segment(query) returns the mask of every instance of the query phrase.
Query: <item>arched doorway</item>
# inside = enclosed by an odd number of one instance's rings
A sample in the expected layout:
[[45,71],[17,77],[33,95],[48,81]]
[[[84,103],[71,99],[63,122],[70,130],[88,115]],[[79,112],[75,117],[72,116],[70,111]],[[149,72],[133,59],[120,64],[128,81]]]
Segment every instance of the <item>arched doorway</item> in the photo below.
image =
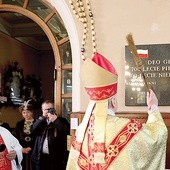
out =
[[69,106],[68,110],[66,111],[71,111],[70,108],[70,103],[72,99],[72,61],[66,61],[67,57],[68,57],[72,59],[70,45],[68,35],[58,38],[55,33],[54,28],[50,27],[51,26],[50,22],[54,19],[59,17],[57,12],[47,1],[43,1],[42,4],[46,6],[48,10],[47,11],[43,16],[38,13],[37,10],[42,10],[38,7],[35,11],[31,6],[36,1],[31,0],[19,1],[21,0],[13,1],[3,0],[5,1],[0,1],[0,12],[9,12],[21,14],[29,18],[39,25],[45,33],[47,36],[51,45],[54,55],[56,67],[55,65],[55,74],[56,72],[55,78],[54,99],[56,106],[56,108],[59,114],[62,115],[63,107],[64,106]]

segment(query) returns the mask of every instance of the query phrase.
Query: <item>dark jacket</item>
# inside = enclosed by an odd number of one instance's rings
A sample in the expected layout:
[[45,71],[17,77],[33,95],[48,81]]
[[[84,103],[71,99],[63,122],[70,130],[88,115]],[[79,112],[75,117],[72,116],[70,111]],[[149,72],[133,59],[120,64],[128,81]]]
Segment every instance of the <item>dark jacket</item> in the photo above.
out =
[[35,123],[33,124],[32,133],[33,134],[37,136],[36,138],[34,147],[31,158],[35,163],[39,164],[39,162],[41,158],[43,144],[46,134],[47,131],[48,133],[48,141],[49,155],[51,158],[49,164],[52,163],[56,165],[57,167],[57,164],[62,164],[66,165],[68,156],[67,145],[67,135],[69,134],[70,130],[70,126],[68,122],[65,118],[59,117],[53,122],[52,122],[49,124],[47,124],[45,117],[39,117],[41,118],[37,119]]

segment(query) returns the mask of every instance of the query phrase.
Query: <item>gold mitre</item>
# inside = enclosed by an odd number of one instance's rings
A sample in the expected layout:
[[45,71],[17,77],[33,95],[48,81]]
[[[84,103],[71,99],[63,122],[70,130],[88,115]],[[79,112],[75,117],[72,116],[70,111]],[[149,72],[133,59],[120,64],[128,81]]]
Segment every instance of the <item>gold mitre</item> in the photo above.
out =
[[108,61],[105,57],[98,53],[95,53],[91,60],[89,58],[85,60],[82,66],[80,75],[83,82],[86,90],[91,100],[102,100],[107,99],[116,94],[117,92],[117,83],[118,75],[116,70],[109,60]]

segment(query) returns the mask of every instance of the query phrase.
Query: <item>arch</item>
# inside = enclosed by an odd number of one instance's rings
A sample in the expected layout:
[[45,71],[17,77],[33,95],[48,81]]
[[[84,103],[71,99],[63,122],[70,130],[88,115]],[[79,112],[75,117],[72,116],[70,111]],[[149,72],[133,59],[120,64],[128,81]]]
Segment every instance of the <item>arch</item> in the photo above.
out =
[[[0,4],[0,11],[4,11],[20,13],[25,16],[31,19],[39,25],[43,30],[46,34],[49,40],[53,50],[54,54],[54,56],[55,56],[59,55],[59,51],[58,47],[57,42],[55,39],[53,34],[49,28],[44,21],[39,18],[38,16],[26,9],[18,6],[10,5],[5,5],[1,6]],[[58,68],[59,67],[61,66],[61,61],[59,57],[55,57],[55,60]]]
[[62,83],[61,76],[61,58],[56,56],[60,56],[59,51],[58,45],[56,40],[53,34],[49,28],[43,20],[36,15],[30,11],[22,7],[12,5],[8,5],[2,4],[4,5],[0,5],[0,11],[4,11],[13,12],[19,13],[31,19],[40,26],[47,36],[52,47],[52,48],[54,55],[56,65],[57,73],[57,78],[58,78],[56,82],[57,82],[56,89],[57,93],[55,96],[54,94],[55,98],[54,100],[56,104],[56,108],[58,111],[58,113],[61,113],[61,81]]
[[64,0],[46,0],[49,2],[53,5],[60,15],[63,21],[68,33],[72,50],[72,67],[73,65],[72,74],[73,83],[72,92],[72,111],[75,112],[80,111],[80,81],[79,77],[80,65],[80,44],[79,42],[77,29],[72,15],[67,5]]
[[[80,46],[77,29],[74,20],[70,11],[67,5],[64,0],[42,0],[42,2],[46,3],[50,3],[57,11],[61,17],[64,23],[66,30],[67,30],[70,42],[72,51],[72,103],[72,111],[77,112],[75,111],[80,111],[80,81],[79,77],[80,65]],[[36,22],[43,30],[46,34],[52,47],[54,54],[56,64],[57,74],[57,84],[55,90],[57,91],[57,95],[55,95],[55,99],[56,107],[57,108],[59,113],[61,113],[61,107],[62,103],[61,96],[61,89],[62,79],[61,75],[62,69],[61,63],[59,55],[59,51],[57,42],[54,37],[51,31],[43,20],[33,13],[26,9],[22,7],[10,5],[0,4],[0,11],[4,11],[15,12],[20,13]]]

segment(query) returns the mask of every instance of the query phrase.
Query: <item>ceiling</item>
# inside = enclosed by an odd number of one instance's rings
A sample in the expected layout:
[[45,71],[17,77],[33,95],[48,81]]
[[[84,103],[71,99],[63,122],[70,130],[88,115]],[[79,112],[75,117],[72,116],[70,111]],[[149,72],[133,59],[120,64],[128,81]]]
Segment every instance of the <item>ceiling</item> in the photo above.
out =
[[[2,32],[33,48],[37,50],[51,50],[51,46],[47,37],[41,27],[32,20],[25,16],[19,13],[18,13],[2,11],[0,13],[0,32]],[[53,32],[56,37],[58,41],[67,36],[67,32],[62,22],[60,17],[56,15],[54,15],[54,16],[48,23],[48,25]],[[41,18],[48,15],[50,13],[51,9],[47,7],[41,2],[37,0],[30,0],[29,4],[28,9],[36,14]],[[6,4],[19,5],[21,6],[24,2],[21,0],[6,0],[5,2]]]

